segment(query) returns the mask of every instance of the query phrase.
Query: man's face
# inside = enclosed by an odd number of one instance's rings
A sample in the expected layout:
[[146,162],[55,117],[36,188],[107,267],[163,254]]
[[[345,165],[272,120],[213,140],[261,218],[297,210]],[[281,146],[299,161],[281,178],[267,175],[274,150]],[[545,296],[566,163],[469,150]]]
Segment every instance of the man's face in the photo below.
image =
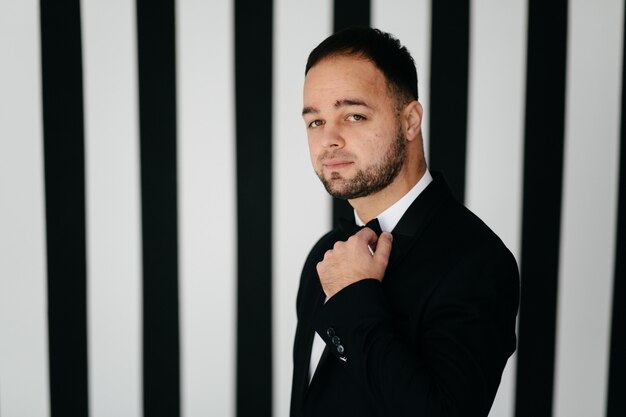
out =
[[353,199],[369,195],[384,189],[395,179],[406,161],[406,142],[384,74],[369,61],[354,56],[338,56],[325,59],[310,69],[305,79],[303,116],[306,126],[311,160],[316,173],[330,194],[336,198]]

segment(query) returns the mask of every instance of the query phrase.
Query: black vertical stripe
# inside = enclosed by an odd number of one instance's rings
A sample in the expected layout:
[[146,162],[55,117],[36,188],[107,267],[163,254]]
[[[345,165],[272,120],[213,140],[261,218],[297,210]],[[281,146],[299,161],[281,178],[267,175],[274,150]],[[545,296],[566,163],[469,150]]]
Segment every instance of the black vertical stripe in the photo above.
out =
[[85,196],[83,102],[80,9],[79,0],[51,1],[41,0],[40,5],[42,64],[43,114],[47,252],[49,342],[50,388],[51,412],[52,417],[88,416],[87,367]]
[[[353,26],[370,26],[371,14],[371,9],[370,0],[335,0],[333,11],[333,26],[334,32]],[[338,226],[338,218],[353,219],[353,209],[350,205],[347,200],[334,198],[332,199],[333,213],[333,225]]]
[[335,32],[353,26],[370,26],[371,16],[371,7],[370,0],[363,1],[361,0],[335,0],[333,7],[333,28]]
[[528,30],[526,97],[521,268],[522,277],[515,416],[520,417],[548,417],[552,414],[555,343],[556,311],[561,218],[564,133],[567,18],[567,0],[547,2],[540,0],[531,0],[529,4]]
[[238,282],[237,293],[237,353],[236,398],[237,416],[268,416],[272,414],[272,270],[271,266],[272,250],[272,52],[273,5],[271,0],[235,0],[235,83],[236,115],[237,231]]
[[148,417],[159,416],[175,417],[179,415],[180,403],[178,281],[177,227],[176,132],[175,67],[175,14],[173,0],[137,0],[140,143],[143,267],[143,393],[144,415]]
[[626,206],[626,29],[624,35],[622,66],[621,128],[620,137],[620,168],[618,191],[618,204],[614,274],[612,319],[607,402],[607,412],[606,417],[622,417],[626,415],[626,360],[626,255]]
[[464,201],[465,185],[468,85],[469,47],[469,0],[433,0],[432,4],[430,102],[430,138],[429,165],[434,170],[439,170],[443,172],[454,194],[460,201]]

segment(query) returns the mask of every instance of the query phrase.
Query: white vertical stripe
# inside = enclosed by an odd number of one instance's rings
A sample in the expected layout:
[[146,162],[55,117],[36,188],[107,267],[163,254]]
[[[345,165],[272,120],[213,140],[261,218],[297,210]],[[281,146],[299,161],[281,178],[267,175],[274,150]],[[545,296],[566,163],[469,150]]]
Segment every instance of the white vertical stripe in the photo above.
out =
[[424,139],[425,153],[428,157],[429,130],[428,132],[430,83],[431,24],[431,0],[372,0],[371,6],[372,10],[372,27],[391,33],[405,45],[415,60],[418,78],[418,88],[419,100],[424,109],[422,128]]
[[[471,3],[470,18],[470,44],[466,192],[466,205],[494,230],[520,262],[523,152],[527,10],[526,2],[521,0],[486,0]],[[499,390],[491,410],[490,416],[512,416],[514,405],[514,380],[516,355],[509,359],[504,372]]]
[[123,0],[106,1],[82,0],[81,9],[83,46],[86,184],[87,279],[89,391],[89,414],[95,417],[117,415],[138,416],[142,415],[141,384],[141,265],[139,155],[136,59],[136,22],[134,4]]
[[587,0],[572,0],[569,4],[566,105],[563,200],[558,295],[554,413],[555,417],[588,416],[602,416],[605,411],[614,260],[618,169],[623,22],[623,2],[618,0],[593,1]]
[[3,54],[0,71],[0,416],[49,416],[47,306],[46,293],[45,219],[42,123],[39,2],[35,1],[12,0],[0,2],[0,50]]
[[291,389],[293,340],[296,326],[295,301],[301,271],[306,257],[315,242],[331,227],[331,207],[330,200],[313,171],[309,158],[305,127],[301,117],[302,105],[302,92],[306,60],[310,51],[332,32],[332,0],[318,2],[285,0],[276,0],[274,7],[274,62],[273,164],[273,267],[274,271],[273,292],[273,358],[274,370],[273,405],[275,416],[288,416]]
[[226,0],[210,2],[194,0],[181,0],[176,3],[178,136],[180,295],[181,331],[181,404],[183,416],[227,416],[235,414],[235,335],[236,321],[235,294],[236,282],[236,220],[235,143],[234,112],[233,17],[232,2]]

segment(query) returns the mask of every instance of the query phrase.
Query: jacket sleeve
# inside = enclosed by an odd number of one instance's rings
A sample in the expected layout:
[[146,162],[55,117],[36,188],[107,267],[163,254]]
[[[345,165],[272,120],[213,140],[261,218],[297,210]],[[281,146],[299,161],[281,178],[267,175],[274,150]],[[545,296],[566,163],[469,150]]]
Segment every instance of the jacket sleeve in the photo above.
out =
[[[515,349],[515,320],[518,306],[519,288],[519,276],[515,261],[508,251],[500,251],[495,257],[493,251],[475,251],[450,268],[430,289],[427,303],[411,312],[409,335],[399,333],[381,283],[372,279],[362,280],[347,287],[328,300],[315,319],[316,330],[326,342],[332,354],[342,362],[353,383],[358,384],[377,405],[379,414],[399,416],[412,415],[429,417],[442,416],[487,416],[495,395],[507,359]],[[409,279],[421,279],[417,275]]]

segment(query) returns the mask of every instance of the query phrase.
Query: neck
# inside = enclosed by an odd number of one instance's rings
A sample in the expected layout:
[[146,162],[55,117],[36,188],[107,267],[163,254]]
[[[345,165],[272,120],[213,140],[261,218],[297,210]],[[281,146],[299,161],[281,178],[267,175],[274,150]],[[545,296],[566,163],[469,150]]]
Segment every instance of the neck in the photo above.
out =
[[355,209],[360,219],[365,223],[375,218],[381,213],[398,201],[414,187],[422,177],[426,171],[426,164],[420,164],[418,169],[413,171],[398,175],[389,185],[382,190],[366,196],[349,200],[350,205]]

